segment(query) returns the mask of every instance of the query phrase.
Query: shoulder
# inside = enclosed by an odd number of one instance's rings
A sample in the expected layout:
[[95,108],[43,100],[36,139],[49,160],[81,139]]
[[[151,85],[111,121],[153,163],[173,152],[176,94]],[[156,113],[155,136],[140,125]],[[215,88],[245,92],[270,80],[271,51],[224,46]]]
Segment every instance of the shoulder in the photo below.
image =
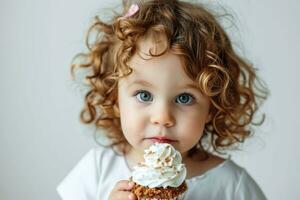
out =
[[195,172],[194,171],[192,176],[189,176],[188,180],[200,180],[200,179],[207,180],[218,180],[218,185],[221,187],[230,183],[230,185],[237,184],[239,181],[243,173],[244,169],[235,163],[230,157],[226,159],[214,155],[210,155],[208,160],[205,161],[197,164],[198,168]]
[[238,184],[238,183],[245,172],[245,169],[240,166],[233,161],[230,157],[226,159],[225,159],[215,156],[213,160],[210,162],[212,163],[212,167],[204,173],[205,176],[214,177],[218,178],[219,183],[227,183],[231,182],[231,184]]
[[87,196],[92,196],[96,194],[99,180],[101,176],[104,163],[108,163],[104,160],[110,159],[114,154],[113,150],[109,148],[100,146],[99,147],[95,147],[91,149],[86,153],[82,157],[75,165],[59,184],[56,189],[61,198],[65,200],[72,199],[72,200],[81,199],[85,200]]
[[82,157],[73,168],[69,174],[76,173],[84,174],[89,173],[100,173],[104,163],[110,162],[107,160],[113,159],[117,155],[111,148],[103,146],[98,146],[93,148],[92,148],[86,153],[82,156]]
[[[189,189],[188,195],[189,199],[195,199],[200,195],[206,199],[223,199],[250,200],[254,199],[259,200],[264,200],[266,199],[262,191],[258,185],[245,169],[234,162],[231,158],[223,159],[219,157],[215,157],[209,161],[210,166],[207,168],[209,169],[199,176],[196,176],[187,180],[188,185]],[[210,191],[214,191],[213,193]]]
[[231,182],[232,185],[238,186],[241,182],[246,181],[245,178],[245,177],[249,178],[250,177],[247,172],[245,168],[244,168],[239,165],[229,157],[230,158],[224,159],[221,163],[217,165],[209,171],[208,170],[208,174],[210,174],[219,177],[220,182],[221,181],[228,182],[226,183]]
[[253,178],[246,170],[247,169],[243,169],[238,182],[235,192],[235,199],[247,200],[254,199],[261,200],[265,200],[267,199],[265,195],[262,190],[258,184]]
[[245,172],[245,169],[239,165],[230,158],[229,158],[225,160],[224,161],[221,165],[223,165],[223,170],[227,172],[223,175],[229,176],[225,178],[227,178],[231,177],[231,179],[238,182],[241,178]]
[[215,177],[220,177],[217,179],[227,181],[229,180],[234,181],[238,181],[239,178],[243,170],[241,167],[236,164],[229,158],[225,159],[216,155],[210,154],[204,159],[203,159],[199,156],[198,155],[190,159],[185,161],[186,165],[188,169],[188,179],[192,179],[194,177],[204,176]]
[[253,178],[248,172],[246,169],[240,166],[232,160],[228,159],[224,161],[223,172],[222,177],[223,175],[222,181],[223,179],[224,183],[229,180],[231,180],[232,185],[234,185],[234,199],[245,200],[255,199],[258,200],[266,200],[266,198],[263,192],[259,186]]
[[[112,149],[108,147],[101,146],[97,146],[97,147],[92,148],[86,153],[82,156],[82,157],[73,168],[71,172],[77,170],[77,171],[86,172],[91,172],[91,169],[96,170],[96,172],[99,172],[99,168],[105,160],[110,159],[116,155]],[[95,169],[98,168],[98,170]]]

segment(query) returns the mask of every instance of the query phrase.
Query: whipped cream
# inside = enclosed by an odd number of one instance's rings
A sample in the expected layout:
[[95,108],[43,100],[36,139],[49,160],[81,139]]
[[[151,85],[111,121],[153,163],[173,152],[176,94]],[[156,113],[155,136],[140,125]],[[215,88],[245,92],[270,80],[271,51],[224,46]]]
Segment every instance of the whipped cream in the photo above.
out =
[[170,187],[177,187],[182,184],[186,177],[186,169],[185,165],[181,163],[182,159],[181,154],[171,145],[167,143],[155,143],[148,148],[149,149],[144,150],[144,157],[145,161],[140,163],[134,167],[132,174],[132,180],[140,185],[147,186],[151,188],[157,187],[161,187],[165,188],[169,186]]

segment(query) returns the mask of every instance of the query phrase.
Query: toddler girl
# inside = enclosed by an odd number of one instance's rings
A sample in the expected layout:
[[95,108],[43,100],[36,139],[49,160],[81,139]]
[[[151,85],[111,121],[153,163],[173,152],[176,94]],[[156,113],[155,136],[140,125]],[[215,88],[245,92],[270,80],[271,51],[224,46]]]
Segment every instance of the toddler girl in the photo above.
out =
[[89,151],[58,186],[57,191],[63,200],[99,200],[136,199],[131,190],[133,183],[129,181],[133,167],[143,160],[143,151],[155,142],[170,143],[182,154],[183,162],[187,169],[187,179],[188,191],[185,199],[190,200],[202,199],[207,200],[262,200],[267,199],[257,184],[245,169],[236,164],[228,157],[221,156],[225,152],[243,142],[252,135],[252,125],[263,124],[263,117],[260,123],[253,124],[253,119],[259,105],[267,96],[267,90],[260,82],[253,67],[234,51],[229,38],[215,16],[203,4],[172,0],[149,0],[134,2],[123,2],[124,13],[115,16],[108,24],[97,18],[88,32],[97,31],[95,42],[88,43],[89,53],[79,54],[75,58],[81,58],[80,63],[72,65],[72,73],[76,66],[90,69],[90,74],[86,76],[90,87],[85,97],[85,106],[81,113],[81,121],[88,124],[92,123],[103,130],[110,142],[107,146],[102,145]]

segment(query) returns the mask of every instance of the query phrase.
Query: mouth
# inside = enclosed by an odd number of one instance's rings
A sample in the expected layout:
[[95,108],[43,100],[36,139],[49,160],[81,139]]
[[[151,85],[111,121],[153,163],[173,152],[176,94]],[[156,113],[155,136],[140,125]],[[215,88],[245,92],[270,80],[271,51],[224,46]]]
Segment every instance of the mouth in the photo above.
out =
[[170,143],[168,144],[176,142],[176,140],[173,140],[166,137],[161,137],[157,136],[155,137],[151,137],[146,139],[153,141],[151,142],[166,143]]

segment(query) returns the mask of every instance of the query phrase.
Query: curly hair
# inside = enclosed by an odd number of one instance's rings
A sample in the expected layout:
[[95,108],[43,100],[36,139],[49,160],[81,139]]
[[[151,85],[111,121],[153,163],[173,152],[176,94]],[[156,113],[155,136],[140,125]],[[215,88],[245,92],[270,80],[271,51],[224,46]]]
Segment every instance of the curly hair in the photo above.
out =
[[[118,89],[117,84],[119,79],[130,74],[133,70],[126,64],[137,50],[136,43],[138,39],[149,35],[154,38],[159,34],[163,34],[167,38],[165,42],[167,47],[161,54],[156,55],[150,52],[151,56],[159,56],[170,50],[184,59],[184,70],[187,75],[198,84],[202,93],[208,96],[211,102],[210,112],[212,116],[211,121],[206,124],[203,135],[198,144],[198,148],[194,147],[189,151],[190,155],[198,150],[199,146],[203,149],[203,139],[208,138],[208,142],[217,153],[241,143],[254,132],[251,125],[261,125],[266,117],[264,113],[260,122],[254,123],[254,115],[263,101],[267,98],[269,91],[258,76],[253,65],[240,56],[234,51],[231,41],[213,12],[200,3],[191,3],[175,0],[149,0],[138,2],[140,10],[132,16],[127,18],[121,18],[128,9],[131,2],[123,1],[123,13],[117,14],[107,23],[100,20],[98,16],[89,28],[86,37],[87,53],[80,53],[75,56],[71,66],[71,71],[74,78],[74,68],[89,68],[91,73],[85,77],[88,82],[89,90],[85,96],[85,105],[80,114],[81,121],[86,124],[95,124],[97,128],[105,129],[105,133],[111,142],[110,147],[124,147],[128,144],[122,133],[117,99]],[[95,40],[90,44],[89,40],[94,30],[96,34]],[[80,63],[74,63],[77,58],[81,58]]]

